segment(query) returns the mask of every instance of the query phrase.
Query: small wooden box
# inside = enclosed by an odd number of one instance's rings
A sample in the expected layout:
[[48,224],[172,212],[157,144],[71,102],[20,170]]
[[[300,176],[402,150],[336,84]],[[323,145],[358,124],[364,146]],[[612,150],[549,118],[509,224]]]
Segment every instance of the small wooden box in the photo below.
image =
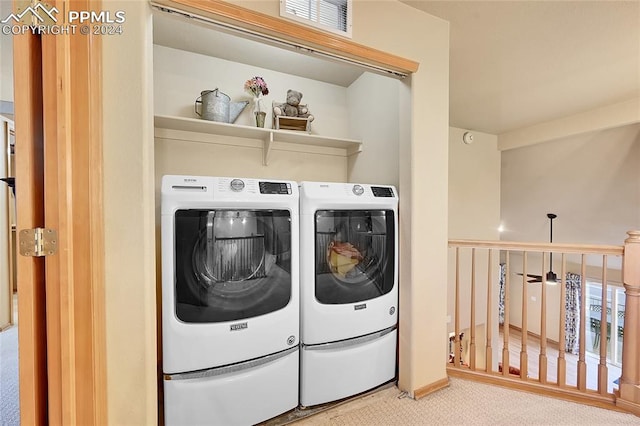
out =
[[288,130],[303,131],[310,132],[311,128],[311,120],[308,118],[293,117],[285,116],[274,116],[274,129]]

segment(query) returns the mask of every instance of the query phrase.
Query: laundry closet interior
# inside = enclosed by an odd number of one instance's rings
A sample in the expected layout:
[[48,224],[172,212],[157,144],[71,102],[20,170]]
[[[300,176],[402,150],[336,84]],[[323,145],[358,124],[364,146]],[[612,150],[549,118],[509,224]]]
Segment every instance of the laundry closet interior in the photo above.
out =
[[[376,72],[361,66],[275,44],[259,38],[160,10],[153,10],[153,61],[155,137],[156,224],[157,242],[161,241],[161,197],[163,176],[231,177],[271,184],[290,182],[293,186],[302,181],[369,184],[382,187],[399,187],[399,156],[401,133],[407,132],[408,120],[401,112],[409,110],[407,91],[409,82],[397,76]],[[253,114],[248,106],[233,124],[223,124],[201,120],[194,112],[194,103],[202,91],[218,89],[235,101],[250,100],[243,87],[245,81],[255,76],[262,76],[268,85],[269,93],[262,101],[267,110],[265,129],[253,128]],[[271,101],[284,102],[288,88],[303,92],[302,103],[307,104],[314,117],[310,133],[272,130]],[[157,259],[158,292],[162,292],[162,250],[158,242]],[[160,348],[159,365],[163,362]],[[162,331],[158,340],[162,343]]]

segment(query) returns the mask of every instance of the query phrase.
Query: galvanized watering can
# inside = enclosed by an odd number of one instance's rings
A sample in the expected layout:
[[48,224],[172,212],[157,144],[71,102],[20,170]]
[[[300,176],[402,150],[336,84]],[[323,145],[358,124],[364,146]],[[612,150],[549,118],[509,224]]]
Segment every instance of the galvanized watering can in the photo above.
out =
[[[231,102],[230,97],[217,89],[202,91],[200,96],[195,100],[194,107],[195,113],[203,119],[213,121],[227,123],[233,123],[244,109],[249,103],[248,101],[236,102]],[[198,110],[198,104],[201,104],[200,113]]]

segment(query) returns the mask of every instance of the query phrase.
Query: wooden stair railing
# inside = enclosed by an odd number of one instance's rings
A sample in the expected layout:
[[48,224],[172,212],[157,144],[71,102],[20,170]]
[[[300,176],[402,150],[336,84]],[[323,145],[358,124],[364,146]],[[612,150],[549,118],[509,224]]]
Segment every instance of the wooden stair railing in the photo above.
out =
[[[449,247],[455,251],[454,306],[453,354],[448,365],[448,374],[541,393],[606,408],[619,408],[640,415],[640,368],[636,361],[640,355],[640,337],[637,332],[640,322],[640,231],[630,231],[624,246],[489,241],[449,240]],[[586,284],[587,278],[593,279],[593,266],[587,263],[594,255],[602,258],[597,279],[602,281],[601,306],[607,306],[608,291],[611,283],[608,274],[610,258],[622,258],[622,280],[626,294],[624,329],[620,329],[618,337],[623,339],[622,370],[618,391],[609,392],[609,368],[607,364],[607,349],[614,345],[605,338],[600,339],[596,373],[588,376],[588,362],[586,354],[587,333]],[[573,272],[581,276],[581,287],[578,336],[579,348],[576,361],[571,361],[571,369],[577,376],[567,384],[567,358],[565,354],[565,299],[567,272]],[[535,311],[530,312],[528,286],[531,261],[533,257],[540,262],[541,290],[535,294],[540,296],[540,322],[535,335],[540,341],[535,349],[530,342],[530,318],[537,316]],[[546,261],[550,253],[560,254],[560,274],[557,304],[548,305],[549,291],[544,283],[545,272],[554,268]],[[504,265],[504,322],[502,326],[502,353],[496,358],[500,349],[494,346],[497,340],[498,316],[497,296],[499,291],[496,253]],[[521,310],[519,356],[509,351],[509,343],[513,341],[510,331],[519,328],[511,322],[513,308]],[[558,354],[549,358],[549,314],[558,312],[557,339]],[[512,300],[512,285],[522,285],[521,300]],[[521,265],[522,283],[511,279],[512,269],[517,270]],[[485,324],[477,324],[477,313],[486,308]],[[486,257],[486,281],[477,270]],[[538,370],[537,377],[529,377],[530,365],[537,362]],[[607,324],[607,309],[600,309],[600,324]],[[581,259],[569,267],[568,256]],[[461,335],[468,339],[468,347],[462,348]],[[462,349],[468,348],[468,359],[462,359]],[[476,353],[484,355],[484,364],[477,359]],[[522,262],[513,262],[513,256],[522,256]],[[530,356],[534,349],[539,350],[538,358]],[[484,301],[478,298],[486,294],[486,307],[481,305]],[[603,327],[596,332],[607,334],[607,328]],[[480,341],[484,341],[484,349],[478,347]],[[556,371],[547,371],[553,363]],[[597,378],[597,390],[592,384]]]

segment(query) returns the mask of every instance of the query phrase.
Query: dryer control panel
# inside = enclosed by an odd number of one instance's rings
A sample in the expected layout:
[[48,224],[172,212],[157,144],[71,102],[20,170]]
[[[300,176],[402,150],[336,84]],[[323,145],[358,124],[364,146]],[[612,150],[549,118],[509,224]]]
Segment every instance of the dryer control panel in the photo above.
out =
[[303,181],[298,184],[301,191],[307,199],[322,200],[339,203],[380,203],[391,206],[397,205],[398,195],[396,188],[392,185],[378,185],[351,183],[325,182],[315,182]]

